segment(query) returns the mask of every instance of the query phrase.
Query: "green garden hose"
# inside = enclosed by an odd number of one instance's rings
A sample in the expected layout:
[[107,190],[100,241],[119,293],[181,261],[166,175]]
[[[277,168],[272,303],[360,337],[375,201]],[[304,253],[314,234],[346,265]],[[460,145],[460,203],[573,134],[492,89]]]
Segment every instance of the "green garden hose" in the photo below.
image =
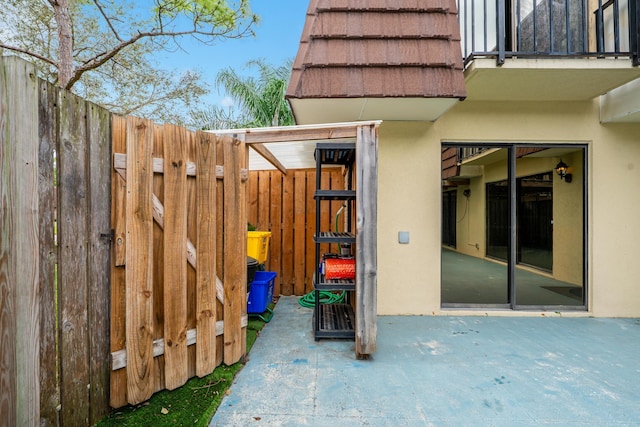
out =
[[[319,303],[322,304],[327,304],[340,303],[344,302],[345,296],[345,290],[338,294],[328,291],[319,291],[320,298]],[[311,292],[299,298],[298,301],[301,306],[308,308],[313,308],[315,305],[315,291],[311,291]]]

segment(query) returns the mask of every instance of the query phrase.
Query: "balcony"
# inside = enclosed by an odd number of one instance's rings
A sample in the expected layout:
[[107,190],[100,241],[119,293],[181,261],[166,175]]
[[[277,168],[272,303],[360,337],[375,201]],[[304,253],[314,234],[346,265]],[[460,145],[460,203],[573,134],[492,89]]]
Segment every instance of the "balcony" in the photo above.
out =
[[469,100],[560,101],[574,101],[592,99],[640,77],[639,56],[640,34],[638,28],[640,9],[638,0],[502,0],[458,0],[458,6],[461,35],[461,47],[465,65],[465,78]]

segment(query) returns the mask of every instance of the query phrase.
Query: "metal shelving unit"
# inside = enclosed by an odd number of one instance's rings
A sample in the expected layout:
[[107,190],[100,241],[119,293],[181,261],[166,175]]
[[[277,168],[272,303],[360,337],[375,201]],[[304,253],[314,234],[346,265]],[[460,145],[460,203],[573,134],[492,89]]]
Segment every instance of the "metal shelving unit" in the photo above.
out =
[[[320,270],[320,263],[322,255],[320,251],[320,243],[339,244],[346,243],[354,245],[357,237],[351,232],[352,226],[351,219],[357,193],[352,189],[352,168],[355,158],[355,143],[317,143],[315,152],[316,164],[316,189],[314,195],[316,203],[316,231],[314,235],[315,247],[315,267],[314,284],[315,298],[313,326],[315,340],[323,338],[346,338],[355,339],[355,315],[348,298],[345,303],[320,304],[320,291],[346,291],[347,293],[355,291],[355,280],[331,279],[326,279]],[[321,229],[320,217],[323,201],[345,201],[347,208],[347,226],[345,232],[333,232]],[[347,185],[345,190],[330,190],[321,188],[322,165],[340,165],[347,168]]]

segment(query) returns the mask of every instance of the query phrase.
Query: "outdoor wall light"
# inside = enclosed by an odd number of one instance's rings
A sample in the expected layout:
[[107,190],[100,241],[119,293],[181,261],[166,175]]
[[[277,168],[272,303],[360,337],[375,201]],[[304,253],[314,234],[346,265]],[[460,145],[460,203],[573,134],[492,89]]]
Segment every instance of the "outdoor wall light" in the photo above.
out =
[[567,174],[568,169],[568,165],[562,161],[562,158],[559,163],[556,165],[555,169],[560,178],[565,180],[565,182],[570,183],[572,180],[572,174],[568,173]]

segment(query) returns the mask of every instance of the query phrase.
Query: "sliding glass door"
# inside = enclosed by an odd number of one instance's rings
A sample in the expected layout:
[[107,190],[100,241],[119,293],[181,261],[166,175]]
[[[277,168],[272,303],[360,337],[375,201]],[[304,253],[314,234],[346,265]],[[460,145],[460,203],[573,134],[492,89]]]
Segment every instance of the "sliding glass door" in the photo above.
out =
[[455,164],[443,162],[442,174],[443,192],[443,240],[441,293],[443,306],[462,307],[487,306],[515,308],[546,307],[585,307],[585,204],[586,150],[584,146],[534,145],[515,144],[492,146],[477,144],[443,144],[443,157],[458,156]]
[[[586,304],[584,291],[585,227],[585,148],[570,147],[551,147],[538,151],[533,151],[534,147],[516,147],[516,179],[517,207],[515,220],[517,241],[516,264],[514,271],[514,284],[515,288],[513,305],[517,307],[537,306],[544,307],[557,306],[582,307]],[[562,177],[555,171],[558,164],[566,164],[568,169]],[[540,171],[543,164],[546,171]]]
[[[491,261],[491,257],[497,258],[506,256],[507,246],[506,236],[508,232],[508,205],[506,201],[507,186],[487,188],[485,184],[487,178],[492,179],[503,173],[507,164],[508,148],[470,145],[446,147],[454,153],[458,161],[446,163],[454,165],[447,168],[443,167],[443,192],[456,192],[456,218],[452,221],[455,225],[456,246],[443,246],[442,262],[441,300],[443,305],[462,306],[487,306],[509,308],[508,270],[505,263]],[[486,240],[487,229],[492,229],[490,242]],[[493,195],[487,198],[488,191]],[[486,215],[490,211],[490,218]]]

